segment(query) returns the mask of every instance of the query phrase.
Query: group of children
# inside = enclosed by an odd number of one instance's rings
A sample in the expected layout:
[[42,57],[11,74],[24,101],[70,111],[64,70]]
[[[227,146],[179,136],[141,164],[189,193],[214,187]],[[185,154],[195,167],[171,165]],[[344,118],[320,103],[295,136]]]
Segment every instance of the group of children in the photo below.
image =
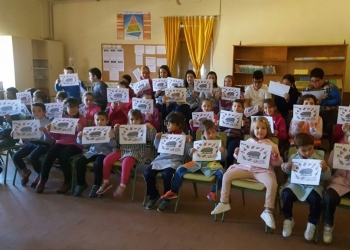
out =
[[[126,78],[119,83],[119,88],[128,88],[130,99],[128,103],[116,102],[108,103],[106,111],[101,111],[101,107],[94,104],[94,93],[87,92],[82,95],[85,113],[83,117],[79,110],[79,99],[65,96],[66,92],[57,92],[56,101],[63,101],[63,117],[78,118],[78,124],[74,135],[50,133],[50,122],[45,116],[46,106],[40,101],[33,103],[31,110],[33,118],[40,121],[41,138],[25,140],[25,145],[13,155],[14,164],[22,171],[22,185],[27,185],[31,173],[22,158],[28,156],[37,175],[30,186],[36,189],[36,193],[42,193],[48,180],[50,170],[55,159],[59,161],[64,177],[63,185],[55,191],[61,194],[68,193],[72,185],[71,156],[82,155],[75,160],[77,184],[72,195],[80,196],[88,186],[85,178],[86,166],[89,162],[93,162],[94,170],[94,182],[88,197],[94,198],[104,193],[111,188],[110,175],[114,163],[118,160],[122,162],[121,181],[112,196],[118,197],[122,196],[129,181],[130,173],[135,164],[144,162],[145,144],[121,144],[119,138],[119,126],[125,124],[137,125],[145,123],[147,130],[147,141],[154,142],[154,147],[158,149],[162,135],[159,115],[164,119],[164,132],[170,134],[186,134],[186,143],[183,155],[161,153],[154,159],[143,174],[149,199],[145,209],[152,209],[161,201],[156,210],[163,212],[170,206],[170,200],[177,197],[184,175],[193,169],[209,177],[213,175],[217,178],[218,186],[214,185],[207,196],[210,201],[217,203],[216,191],[221,189],[220,202],[210,214],[218,214],[229,210],[231,181],[237,179],[254,179],[266,186],[265,209],[260,216],[270,228],[275,228],[273,212],[278,187],[274,168],[280,166],[290,178],[292,159],[322,159],[313,149],[320,145],[319,140],[322,135],[322,117],[315,123],[291,121],[288,134],[284,116],[279,113],[274,101],[263,85],[263,75],[261,71],[253,72],[253,85],[249,85],[242,99],[227,101],[221,100],[221,91],[217,85],[215,72],[210,72],[207,77],[214,80],[214,93],[196,93],[193,89],[194,71],[187,71],[185,82],[187,89],[188,103],[168,103],[163,91],[136,93],[136,97],[155,98],[157,108],[153,114],[142,114],[140,110],[132,109],[131,97],[135,95]],[[286,237],[291,234],[294,223],[292,211],[294,201],[307,201],[310,205],[310,212],[306,230],[304,235],[307,240],[312,240],[323,206],[325,220],[324,241],[330,243],[332,239],[333,224],[335,208],[339,203],[342,196],[350,192],[349,175],[348,171],[338,170],[332,178],[332,183],[323,197],[323,185],[314,186],[291,184],[289,177],[282,192],[283,212],[285,218],[282,235]],[[216,131],[224,132],[227,136],[227,145],[219,147],[221,160],[210,162],[185,162],[185,158],[196,154],[196,150],[193,146],[193,137],[187,133],[189,128],[195,133],[197,128],[193,127],[192,112],[214,111],[215,121],[207,120],[200,123],[201,140],[221,140]],[[240,152],[238,147],[246,134],[250,135],[249,143],[271,145],[270,167],[266,169],[244,164],[234,163]],[[244,109],[259,104],[258,118],[251,119],[243,114],[241,129],[226,128],[218,126],[220,110],[227,109],[237,113],[244,113]],[[82,138],[85,126],[112,126],[109,143],[99,143],[90,145],[87,151],[83,151]],[[296,147],[297,153],[291,156],[287,163],[283,163],[281,155],[290,134],[290,143]],[[322,172],[321,180],[331,179],[331,156],[327,164],[323,159],[319,165]],[[313,95],[303,95],[299,101],[302,105],[314,105],[318,102]],[[163,196],[159,191],[156,184],[156,176],[161,173],[164,183]],[[167,77],[171,76],[168,66],[163,65],[159,72],[160,77]],[[268,120],[263,116],[272,116],[274,123],[274,133],[272,134]],[[233,86],[233,76],[226,76],[224,86]],[[280,145],[276,145],[270,140],[272,136],[279,138]],[[147,73],[147,67],[143,67],[142,75],[147,79]],[[286,93],[285,101],[296,100]],[[226,171],[220,163],[226,161],[228,167]],[[292,81],[289,75],[283,80]],[[349,128],[343,126],[344,130],[348,133]],[[43,156],[42,162],[38,159]]]

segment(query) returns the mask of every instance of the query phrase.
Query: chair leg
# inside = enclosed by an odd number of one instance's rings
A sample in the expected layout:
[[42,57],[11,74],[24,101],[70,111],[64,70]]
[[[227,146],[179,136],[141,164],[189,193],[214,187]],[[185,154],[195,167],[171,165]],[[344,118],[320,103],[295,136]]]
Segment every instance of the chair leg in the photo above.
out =
[[134,168],[134,179],[133,183],[132,198],[132,202],[134,202],[135,192],[136,185],[137,173],[138,164],[136,164]]
[[146,186],[145,190],[143,202],[143,206],[147,205],[146,204],[147,191],[147,187]]
[[4,168],[5,166],[4,173],[4,185],[6,185],[7,175],[8,167],[8,163],[10,154],[10,150],[11,149],[7,150],[6,157],[6,162]]
[[[215,194],[216,200],[214,204],[214,209],[218,203],[218,181],[216,178],[216,185],[215,183],[216,186],[215,191],[216,189]],[[217,215],[215,213],[214,217],[214,221],[218,220],[217,219]]]
[[265,224],[265,233],[273,233],[273,229],[268,226]]
[[224,222],[225,212],[223,212],[222,216],[221,221]]
[[195,197],[198,198],[197,185],[194,181],[193,184],[192,182],[195,193]]
[[178,192],[178,197],[177,197],[175,206],[174,213],[178,212],[177,211],[178,206],[180,198],[181,192],[181,188],[182,190],[181,185]]
[[244,190],[242,190],[242,195],[243,205],[245,205],[245,197]]
[[16,166],[15,165],[15,170],[13,179],[13,183],[11,184],[15,185],[16,178],[18,170]]

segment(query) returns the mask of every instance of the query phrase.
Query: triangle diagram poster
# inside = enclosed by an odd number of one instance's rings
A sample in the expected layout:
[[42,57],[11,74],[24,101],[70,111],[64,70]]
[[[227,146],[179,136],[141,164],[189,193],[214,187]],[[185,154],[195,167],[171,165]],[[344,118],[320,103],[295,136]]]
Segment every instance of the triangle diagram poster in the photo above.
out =
[[151,40],[151,14],[142,12],[121,12],[117,14],[117,40]]

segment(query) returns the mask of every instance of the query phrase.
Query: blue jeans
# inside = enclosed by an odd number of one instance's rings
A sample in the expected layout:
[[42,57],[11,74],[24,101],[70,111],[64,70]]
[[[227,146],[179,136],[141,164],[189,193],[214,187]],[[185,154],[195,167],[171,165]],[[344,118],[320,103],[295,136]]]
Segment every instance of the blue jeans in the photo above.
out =
[[[183,176],[187,173],[188,173],[188,169],[185,167],[179,167],[175,172],[173,180],[172,179],[171,191],[175,193],[178,193],[178,191],[182,184],[183,180]],[[222,185],[223,171],[224,170],[218,169],[214,174],[216,177],[218,181],[218,190],[220,190]],[[213,185],[211,192],[215,192],[216,190],[216,185]],[[195,172],[202,172],[199,170]]]
[[175,171],[175,169],[171,168],[166,168],[161,170],[157,170],[153,169],[151,164],[145,171],[143,174],[143,176],[145,180],[147,188],[147,194],[150,198],[152,200],[156,198],[159,194],[156,183],[156,177],[159,172],[161,172],[164,183],[164,189],[163,194],[170,190],[171,186],[171,182]]

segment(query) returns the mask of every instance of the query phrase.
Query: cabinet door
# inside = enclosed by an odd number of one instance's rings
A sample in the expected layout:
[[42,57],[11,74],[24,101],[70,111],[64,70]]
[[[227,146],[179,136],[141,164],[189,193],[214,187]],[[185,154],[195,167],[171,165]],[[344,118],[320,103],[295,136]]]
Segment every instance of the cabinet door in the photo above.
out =
[[46,41],[48,42],[47,46],[48,50],[48,54],[49,72],[49,87],[48,85],[49,91],[51,96],[55,96],[56,94],[54,87],[55,80],[59,78],[59,74],[63,74],[64,65],[63,46],[62,42],[58,41]]
[[31,40],[29,39],[13,37],[13,54],[14,62],[15,80],[16,88],[21,92],[28,88],[34,87],[34,79],[32,63],[32,47]]

